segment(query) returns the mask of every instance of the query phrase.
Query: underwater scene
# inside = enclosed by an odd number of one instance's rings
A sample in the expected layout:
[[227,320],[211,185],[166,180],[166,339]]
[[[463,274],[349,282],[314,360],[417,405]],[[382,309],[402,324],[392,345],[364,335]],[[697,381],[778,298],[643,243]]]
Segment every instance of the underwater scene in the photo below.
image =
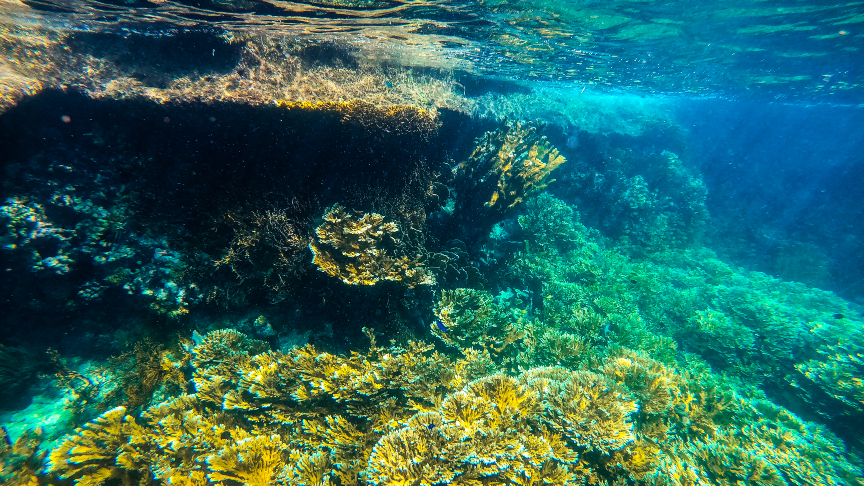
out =
[[864,1],[798,0],[114,0],[0,0],[0,485],[140,486],[749,485],[864,485]]

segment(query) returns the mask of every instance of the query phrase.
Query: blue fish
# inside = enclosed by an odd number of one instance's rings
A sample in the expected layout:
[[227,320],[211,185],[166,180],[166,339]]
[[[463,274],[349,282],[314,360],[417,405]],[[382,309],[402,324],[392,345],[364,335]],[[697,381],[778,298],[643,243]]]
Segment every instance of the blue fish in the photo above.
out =
[[440,331],[445,333],[449,331],[448,330],[441,320],[442,319],[436,319],[436,324]]
[[393,88],[393,84],[388,81],[385,81],[384,83],[387,88]]

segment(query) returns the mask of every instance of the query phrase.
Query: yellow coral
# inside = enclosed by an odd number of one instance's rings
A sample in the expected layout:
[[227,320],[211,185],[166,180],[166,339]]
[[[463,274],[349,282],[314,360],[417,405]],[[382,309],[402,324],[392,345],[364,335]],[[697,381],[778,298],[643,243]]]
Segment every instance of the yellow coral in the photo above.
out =
[[[544,138],[539,135],[542,125],[533,123],[515,123],[501,129],[487,133],[479,141],[468,160],[460,164],[456,170],[456,174],[467,179],[469,188],[482,190],[487,198],[484,205],[487,209],[496,207],[503,212],[521,203],[529,197],[548,186],[550,173],[567,160]],[[490,189],[492,193],[487,196],[485,192]],[[489,187],[490,183],[494,183],[494,187]]]
[[316,229],[317,241],[311,242],[309,246],[313,253],[313,262],[323,273],[339,278],[348,285],[373,285],[381,281],[399,281],[410,288],[420,285],[435,284],[434,276],[422,266],[420,254],[413,258],[403,254],[408,249],[401,246],[394,236],[400,232],[399,226],[393,222],[385,222],[385,217],[376,213],[368,214],[350,214],[341,206],[337,204],[328,210],[324,217],[324,222]]
[[537,392],[542,400],[548,404],[549,412],[546,422],[554,429],[558,431],[579,447],[606,453],[622,448],[633,440],[633,426],[630,415],[637,410],[636,402],[629,398],[625,390],[604,376],[586,371],[571,372],[558,368],[538,368],[525,373],[523,378],[531,389]]
[[37,474],[43,468],[47,452],[40,450],[43,433],[40,427],[26,431],[17,438],[13,444],[5,427],[0,426],[0,483],[9,486],[38,486],[44,483]]
[[279,435],[267,435],[246,436],[231,444],[224,446],[218,453],[207,456],[206,460],[211,472],[208,477],[219,484],[232,484],[239,483],[248,486],[269,486],[277,482],[282,483],[287,479],[287,465],[290,454],[285,448]]
[[[62,441],[50,456],[51,477],[72,480],[78,485],[157,483],[192,486],[244,484],[253,485],[360,485],[517,484],[521,485],[614,484],[689,485],[709,482],[720,485],[757,484],[862,484],[855,468],[843,459],[842,444],[826,432],[767,402],[742,399],[708,373],[681,374],[634,351],[612,349],[596,371],[573,371],[562,367],[530,369],[515,377],[490,372],[488,352],[466,348],[462,359],[452,360],[417,342],[406,348],[380,348],[373,342],[369,352],[341,355],[319,352],[312,345],[286,352],[259,352],[261,344],[233,331],[217,331],[200,338],[181,363],[191,367],[197,393],[179,396],[146,409],[136,421],[122,408],[112,409]],[[203,379],[206,370],[214,377]]]
[[374,447],[364,476],[372,485],[498,484],[572,484],[584,475],[585,470],[575,464],[577,456],[566,444],[561,435],[542,426],[539,421],[542,410],[538,395],[515,379],[498,374],[475,381],[443,401],[438,412],[416,414],[406,426],[383,437]]
[[82,428],[76,429],[75,434],[64,439],[50,454],[50,470],[65,479],[74,479],[76,486],[98,486],[109,479],[116,478],[128,480],[130,473],[139,467],[132,461],[121,459],[123,449],[127,442],[134,426],[134,420],[126,416],[126,409],[122,406],[108,411]]

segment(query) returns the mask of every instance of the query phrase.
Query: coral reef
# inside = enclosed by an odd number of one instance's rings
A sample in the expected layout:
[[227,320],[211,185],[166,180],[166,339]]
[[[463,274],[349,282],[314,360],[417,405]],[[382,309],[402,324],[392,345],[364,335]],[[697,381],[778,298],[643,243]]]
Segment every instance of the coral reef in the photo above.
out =
[[623,148],[607,136],[583,134],[585,142],[576,149],[578,156],[577,163],[569,164],[562,177],[568,177],[568,184],[551,188],[557,196],[576,203],[580,208],[585,224],[600,231],[634,256],[664,250],[669,247],[686,248],[698,246],[703,242],[709,217],[706,205],[707,190],[699,172],[677,154],[669,150],[658,151],[654,145]]
[[427,140],[435,134],[440,126],[440,122],[437,118],[435,113],[412,106],[402,105],[380,106],[360,100],[340,102],[326,101],[328,102],[290,101],[278,100],[277,105],[287,109],[326,115],[331,113],[340,115],[342,122],[349,122],[357,124],[374,133],[382,132],[415,137],[422,140]]
[[805,362],[796,364],[795,368],[802,375],[790,379],[791,384],[806,393],[808,386],[815,386],[851,410],[840,414],[854,415],[864,413],[864,331],[862,327],[862,320],[852,320],[845,317],[839,320],[849,322],[831,323],[827,318],[810,330],[819,342],[815,356]]
[[333,355],[308,346],[285,353],[265,351],[263,345],[235,331],[222,330],[201,337],[174,364],[191,368],[196,393],[179,395],[149,407],[136,417],[123,407],[112,409],[63,440],[50,454],[50,472],[44,479],[58,477],[93,486],[118,481],[124,484],[329,484],[539,484],[609,484],[684,485],[703,481],[730,486],[745,478],[755,484],[863,484],[854,465],[844,460],[837,438],[757,396],[747,399],[702,366],[682,373],[639,352],[613,347],[590,369],[530,368],[513,377],[497,372],[487,353],[465,349],[455,361],[418,342],[406,348],[378,348],[372,330],[366,330],[372,344],[368,352]]
[[343,484],[356,484],[370,450],[380,436],[416,411],[431,407],[442,395],[491,371],[491,362],[474,352],[455,362],[433,351],[432,347],[418,344],[406,349],[382,349],[375,346],[365,355],[338,356],[319,352],[309,346],[288,353],[264,352],[263,344],[232,330],[215,331],[199,339],[186,355],[173,361],[176,366],[190,366],[196,394],[180,395],[146,409],[139,420],[127,414],[125,407],[113,408],[62,442],[51,454],[51,471],[59,476],[76,480],[77,484],[99,484],[111,477],[127,481],[139,476],[166,482],[191,481],[198,485],[232,479],[250,484],[322,484],[338,476]]
[[[49,270],[59,278],[53,279],[57,299],[68,297],[61,303],[67,306],[99,301],[107,289],[121,287],[129,293],[143,295],[150,303],[150,307],[158,312],[178,317],[188,312],[188,307],[200,299],[200,291],[193,282],[184,282],[182,276],[188,265],[180,253],[171,249],[166,238],[145,237],[130,231],[131,214],[126,197],[118,194],[109,197],[105,194],[117,191],[112,187],[78,187],[69,185],[53,192],[49,200],[39,204],[24,196],[10,197],[0,209],[0,221],[5,221],[5,229],[0,236],[10,267],[18,271],[26,269],[37,274]],[[90,277],[83,284],[76,281],[81,277],[69,278],[70,271],[86,268]],[[73,171],[70,167],[54,163],[57,170]],[[99,173],[99,179],[109,179],[108,175]],[[65,295],[75,292],[77,298]]]
[[25,252],[27,261],[33,271],[37,271],[49,269],[58,274],[68,273],[74,260],[69,254],[71,245],[70,240],[75,231],[56,226],[49,220],[42,205],[31,201],[23,196],[6,199],[4,206],[0,206],[0,216],[4,220],[5,228],[2,237],[2,249],[8,252]]
[[411,256],[403,254],[411,250],[403,246],[398,238],[399,226],[393,222],[386,222],[384,217],[376,213],[368,214],[350,213],[341,206],[337,204],[327,210],[322,224],[316,228],[317,239],[309,244],[314,256],[313,262],[321,271],[339,279],[350,285],[373,285],[381,281],[398,281],[410,288],[420,285],[429,285],[435,282],[434,277],[421,263],[422,255]]
[[563,484],[576,483],[581,471],[577,466],[571,471],[567,466],[577,462],[577,453],[566,445],[563,436],[542,424],[543,405],[537,393],[515,379],[498,373],[470,383],[462,390],[446,398],[437,411],[420,413],[410,419],[405,427],[392,432],[380,439],[371,453],[365,476],[372,485],[397,484],[402,485],[419,484]]
[[[566,215],[561,202],[544,195],[541,204],[528,204],[519,220],[526,246],[509,265],[514,286],[539,289],[543,297],[536,331],[529,332],[527,361],[535,365],[556,365],[551,356],[534,344],[567,335],[578,337],[579,354],[567,357],[570,366],[586,362],[603,353],[603,349],[613,343],[641,350],[665,364],[676,360],[676,348],[697,354],[711,364],[748,384],[782,396],[799,397],[786,403],[829,419],[837,431],[849,430],[848,440],[857,440],[851,431],[861,420],[862,381],[860,317],[848,304],[831,293],[779,280],[758,272],[747,272],[727,265],[706,249],[683,250],[667,249],[640,260],[626,256],[610,242]],[[554,220],[548,215],[563,215]]]

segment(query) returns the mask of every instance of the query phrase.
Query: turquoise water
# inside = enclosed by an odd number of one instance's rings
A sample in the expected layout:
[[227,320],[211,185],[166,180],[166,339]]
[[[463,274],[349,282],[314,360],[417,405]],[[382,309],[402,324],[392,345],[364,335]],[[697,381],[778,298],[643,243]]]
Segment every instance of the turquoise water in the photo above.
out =
[[148,485],[442,485],[446,484],[759,485],[862,484],[864,408],[864,126],[861,42],[864,6],[857,3],[746,2],[372,1],[46,1],[0,3],[0,298],[0,480],[3,484]]

